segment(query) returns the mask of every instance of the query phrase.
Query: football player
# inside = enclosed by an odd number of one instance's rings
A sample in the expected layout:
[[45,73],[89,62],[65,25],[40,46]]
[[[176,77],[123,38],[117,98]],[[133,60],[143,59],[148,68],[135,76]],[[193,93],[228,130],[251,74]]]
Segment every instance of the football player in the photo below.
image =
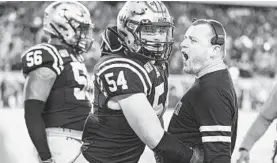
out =
[[94,113],[89,116],[86,122],[83,135],[83,139],[84,143],[82,149],[84,157],[91,163],[108,163],[106,162],[121,163],[125,162],[132,163],[137,163],[145,148],[145,144],[158,154],[167,155],[173,158],[173,162],[187,162],[194,160],[193,151],[178,140],[164,131],[159,120],[165,111],[165,106],[168,90],[168,68],[167,61],[172,49],[173,40],[172,36],[174,27],[172,19],[166,7],[162,2],[156,1],[127,1],[118,14],[116,27],[108,27],[102,34],[103,41],[102,46],[102,56],[94,68],[95,82],[94,89]]
[[87,81],[88,76],[86,68],[83,62],[83,58],[81,54],[88,51],[93,43],[92,32],[93,25],[90,17],[90,13],[86,7],[78,2],[54,2],[47,7],[44,12],[44,25],[43,29],[50,38],[48,43],[37,44],[22,54],[23,73],[26,79],[24,92],[25,96],[24,109],[25,107],[25,120],[29,135],[39,155],[41,162],[46,163],[66,163],[72,160],[80,154],[81,138],[84,123],[91,109],[91,105],[86,95]]

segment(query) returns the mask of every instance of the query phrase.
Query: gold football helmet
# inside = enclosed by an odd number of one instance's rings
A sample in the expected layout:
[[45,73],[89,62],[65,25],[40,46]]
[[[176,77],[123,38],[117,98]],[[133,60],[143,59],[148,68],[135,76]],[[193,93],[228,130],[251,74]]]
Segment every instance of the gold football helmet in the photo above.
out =
[[169,13],[167,8],[162,2],[158,1],[127,1],[120,11],[117,18],[117,29],[119,33],[123,38],[124,42],[131,51],[139,53],[153,60],[167,60],[171,52],[173,43],[173,33],[174,27],[173,20]]
[[94,40],[92,37],[93,25],[91,21],[90,14],[89,10],[82,4],[78,2],[70,1],[68,2],[64,1],[52,2],[45,10],[44,13],[44,26],[43,28],[46,33],[51,35],[52,37],[56,37],[60,39],[65,43],[69,45],[75,49],[77,53],[82,53],[88,51],[91,47]]

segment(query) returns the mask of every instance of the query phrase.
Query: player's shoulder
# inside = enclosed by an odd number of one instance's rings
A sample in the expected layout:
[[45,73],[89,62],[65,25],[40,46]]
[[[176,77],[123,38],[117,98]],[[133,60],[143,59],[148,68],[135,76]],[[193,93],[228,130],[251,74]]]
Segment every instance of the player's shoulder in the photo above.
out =
[[44,55],[55,56],[60,56],[59,52],[58,51],[57,45],[55,45],[47,43],[39,43],[41,44],[37,44],[31,47],[22,53],[21,58],[26,57],[27,54],[30,53],[35,52],[40,53]]
[[107,80],[113,79],[118,82],[123,81],[128,84],[128,88],[139,87],[139,85],[142,85],[144,89],[144,92],[149,92],[152,86],[151,78],[150,77],[147,71],[141,63],[135,60],[117,55],[110,55],[106,56],[103,56],[99,61],[95,67],[94,70],[95,77]]
[[23,71],[24,74],[28,74],[29,72],[34,70],[40,67],[47,67],[54,70],[57,75],[58,75],[62,72],[63,68],[63,60],[56,46],[46,43],[40,43],[42,44],[37,44],[33,46],[24,52],[22,53],[21,58],[22,63]]
[[114,70],[119,69],[129,69],[133,71],[138,71],[148,76],[149,73],[151,68],[153,69],[153,68],[151,64],[144,64],[141,62],[137,60],[119,55],[114,54],[112,55],[103,56],[98,62],[95,67],[95,70],[98,71],[110,69]]

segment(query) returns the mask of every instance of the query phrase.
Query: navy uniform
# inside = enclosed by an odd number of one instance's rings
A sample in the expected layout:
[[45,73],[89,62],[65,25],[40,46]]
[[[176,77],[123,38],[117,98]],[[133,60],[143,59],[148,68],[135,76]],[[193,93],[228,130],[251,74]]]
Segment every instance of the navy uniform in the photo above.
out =
[[91,105],[86,95],[87,80],[88,76],[86,68],[83,62],[82,56],[76,54],[73,50],[60,45],[56,45],[45,43],[34,46],[25,52],[22,56],[22,60],[23,72],[24,76],[36,69],[42,67],[46,67],[52,70],[56,73],[57,77],[55,82],[50,93],[46,102],[46,106],[43,112],[43,117],[45,124],[46,128],[54,127],[58,127],[72,129],[82,131],[86,118],[89,113],[91,109]]
[[204,152],[204,163],[225,163],[230,162],[236,141],[237,131],[238,109],[237,99],[231,77],[227,69],[222,70],[216,71],[205,75],[197,79],[191,88],[185,94],[177,105],[169,125],[168,132],[177,137],[184,143],[192,147]]
[[167,63],[152,63],[139,57],[138,54],[131,54],[131,52],[126,52],[118,40],[115,34],[108,30],[106,30],[103,37],[104,41],[102,45],[102,57],[98,62],[94,69],[95,80],[94,87],[94,113],[89,116],[85,125],[83,136],[84,145],[83,146],[83,155],[93,163],[105,163],[111,160],[114,163],[120,163],[124,162],[133,163],[137,163],[146,146],[139,138],[129,125],[121,110],[110,109],[107,104],[110,99],[115,96],[127,94],[144,93],[153,107],[160,119],[165,110],[165,106],[168,90],[168,79]]

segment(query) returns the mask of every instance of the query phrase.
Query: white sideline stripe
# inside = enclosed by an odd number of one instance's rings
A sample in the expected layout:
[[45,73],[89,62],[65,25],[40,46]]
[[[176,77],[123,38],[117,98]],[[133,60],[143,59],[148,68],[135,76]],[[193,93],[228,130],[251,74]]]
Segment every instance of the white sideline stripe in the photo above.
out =
[[144,92],[147,96],[147,87],[145,82],[142,76],[135,68],[128,64],[117,63],[119,64],[114,64],[106,66],[97,73],[97,76],[99,76],[105,71],[112,68],[118,67],[122,67],[130,69],[132,71],[138,75],[143,84],[144,88]]
[[105,61],[99,65],[99,68],[105,64],[112,62],[119,61],[127,62],[130,63],[130,64],[135,66],[141,70],[146,78],[148,83],[150,86],[150,91],[152,87],[152,84],[148,74],[144,68],[135,62],[131,60],[123,58],[113,58],[115,59],[110,59],[106,61]]
[[200,129],[200,132],[215,131],[220,131],[231,132],[231,126],[227,126],[217,125],[213,125],[211,126],[200,126],[199,131]]
[[203,143],[208,142],[231,142],[231,137],[229,136],[204,136],[203,138],[202,136],[202,141]]
[[52,65],[54,69],[55,69],[58,74],[62,73],[61,72],[61,71],[58,66],[58,62],[57,55],[54,54],[52,50],[48,47],[41,45],[43,44],[38,44],[40,45],[37,45],[31,48],[25,53],[22,53],[24,54],[20,57],[24,57],[27,53],[29,51],[37,49],[43,49],[49,52],[49,54],[51,54],[54,59],[54,61],[53,65]]

